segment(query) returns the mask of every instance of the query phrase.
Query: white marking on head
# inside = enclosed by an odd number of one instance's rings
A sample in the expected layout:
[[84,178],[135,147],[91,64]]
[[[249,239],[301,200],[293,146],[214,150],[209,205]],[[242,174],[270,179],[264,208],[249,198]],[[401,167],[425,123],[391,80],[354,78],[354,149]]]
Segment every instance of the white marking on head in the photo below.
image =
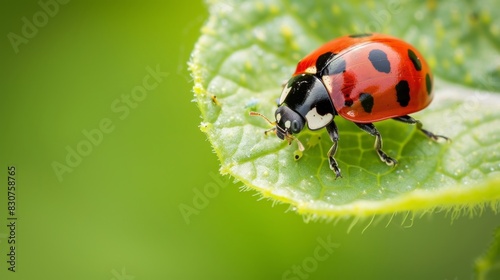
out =
[[316,107],[315,107],[309,111],[306,115],[305,117],[307,121],[309,129],[314,130],[316,130],[324,127],[330,123],[333,119],[333,115],[334,114],[328,113],[324,115],[320,115],[317,111]]
[[288,120],[284,123],[285,127],[285,128],[290,129],[291,126],[291,122],[292,121]]
[[281,117],[282,117],[280,113],[279,112],[276,116],[276,121],[279,123],[281,119]]

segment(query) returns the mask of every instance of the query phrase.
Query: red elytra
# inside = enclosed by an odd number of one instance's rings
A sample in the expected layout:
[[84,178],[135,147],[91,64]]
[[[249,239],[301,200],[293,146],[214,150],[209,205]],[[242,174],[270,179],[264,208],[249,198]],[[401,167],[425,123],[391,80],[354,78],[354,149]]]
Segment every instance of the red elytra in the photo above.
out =
[[[337,114],[353,122],[360,128],[375,137],[375,150],[382,161],[389,165],[395,166],[398,162],[382,151],[382,139],[380,134],[372,123],[390,118],[410,124],[416,124],[418,129],[428,137],[434,140],[442,139],[449,140],[447,137],[435,134],[422,128],[422,124],[408,115],[423,109],[429,105],[433,98],[432,87],[433,78],[428,65],[419,51],[409,44],[397,38],[382,34],[359,34],[340,37],[323,45],[302,59],[298,64],[295,72],[285,86],[280,97],[279,106],[275,113],[276,122],[271,130],[275,131],[278,137],[289,142],[296,139],[293,135],[299,133],[306,124],[311,131],[326,128],[333,143],[328,153],[330,168],[336,173],[336,178],[341,176],[340,169],[334,157],[338,146],[339,135],[337,127],[333,119]],[[252,111],[251,115],[261,115]],[[299,143],[299,148],[303,146]]]
[[[321,77],[329,93],[338,114],[351,121],[364,123],[373,122],[414,113],[427,107],[433,99],[432,86],[432,74],[427,63],[418,50],[406,42],[394,37],[382,34],[360,34],[341,37],[328,42],[305,57],[298,64],[294,76],[303,73],[317,74],[316,66],[318,59],[327,54],[334,54],[331,65],[340,67],[345,64],[344,70],[339,74],[340,69],[335,73]],[[373,107],[369,104],[363,105],[359,98],[362,93],[370,94],[373,101]],[[395,90],[398,83],[400,89],[399,98]],[[380,65],[379,70],[372,65]],[[370,61],[370,52],[374,58]],[[370,97],[363,95],[365,99]]]

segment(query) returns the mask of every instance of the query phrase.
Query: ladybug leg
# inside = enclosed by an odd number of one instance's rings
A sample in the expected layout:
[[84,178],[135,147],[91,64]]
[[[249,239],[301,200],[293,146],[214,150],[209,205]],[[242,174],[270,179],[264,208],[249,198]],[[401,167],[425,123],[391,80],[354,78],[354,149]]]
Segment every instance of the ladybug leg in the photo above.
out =
[[363,130],[376,138],[375,141],[374,147],[378,155],[383,162],[390,166],[395,166],[397,163],[397,161],[391,157],[387,155],[383,150],[382,152],[382,138],[380,134],[376,128],[372,123],[355,123],[357,126]]
[[333,143],[332,147],[330,149],[327,154],[328,156],[330,169],[335,172],[336,176],[336,179],[343,176],[341,176],[341,172],[335,159],[334,156],[336,153],[338,145],[338,138],[339,140],[338,130],[336,125],[334,121],[331,122],[331,123],[326,126],[327,131]]
[[427,137],[435,141],[439,141],[439,139],[443,139],[447,141],[451,141],[448,137],[441,135],[437,135],[429,131],[422,128],[423,124],[420,121],[413,118],[407,115],[399,117],[393,118],[395,120],[410,124],[415,124],[420,131],[424,133]]

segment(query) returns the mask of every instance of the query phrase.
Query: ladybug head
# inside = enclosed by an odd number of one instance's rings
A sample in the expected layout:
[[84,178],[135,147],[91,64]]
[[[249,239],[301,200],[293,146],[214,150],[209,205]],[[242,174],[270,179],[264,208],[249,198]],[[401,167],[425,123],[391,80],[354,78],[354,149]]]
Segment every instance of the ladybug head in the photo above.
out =
[[305,121],[302,116],[285,105],[281,105],[275,112],[276,124],[276,133],[279,138],[283,140],[290,138],[292,134],[296,134],[300,132],[303,128],[305,124]]
[[275,132],[278,137],[283,140],[287,140],[290,146],[293,140],[297,140],[299,150],[303,152],[304,147],[300,141],[292,135],[300,132],[303,128],[305,124],[305,120],[297,113],[285,105],[278,107],[275,114],[276,122],[271,122],[268,118],[261,114],[257,112],[250,112],[250,116],[259,116],[265,119],[269,124],[273,125],[272,128],[265,131],[266,136],[268,132]]
[[279,102],[280,104],[275,113],[276,122],[272,122],[260,113],[250,112],[250,115],[263,117],[269,123],[275,127],[266,131],[266,133],[274,131],[279,138],[283,140],[287,140],[290,145],[293,140],[297,140],[300,150],[304,149],[301,143],[292,135],[300,133],[307,123],[309,129],[316,130],[322,128],[331,123],[336,113],[328,92],[322,81],[314,75],[310,74],[300,74],[292,77],[284,86]]

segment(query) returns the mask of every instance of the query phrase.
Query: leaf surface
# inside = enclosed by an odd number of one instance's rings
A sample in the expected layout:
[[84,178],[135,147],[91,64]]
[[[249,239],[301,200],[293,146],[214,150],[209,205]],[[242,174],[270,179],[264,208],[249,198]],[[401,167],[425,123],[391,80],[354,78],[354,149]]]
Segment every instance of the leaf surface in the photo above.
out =
[[[467,209],[471,211],[486,204],[496,209],[500,194],[500,68],[499,11],[475,6],[480,4],[467,2],[465,10],[460,2],[442,3],[437,1],[417,2],[402,1],[389,3],[352,1],[285,1],[271,0],[254,2],[235,0],[231,1],[209,1],[210,16],[193,51],[190,67],[194,80],[194,94],[203,119],[200,127],[207,135],[221,163],[221,173],[230,175],[266,197],[291,204],[294,210],[317,217],[362,216],[411,211],[428,211],[438,208]],[[265,136],[263,132],[271,127],[263,119],[249,116],[249,111],[256,111],[273,118],[282,83],[292,76],[297,61],[323,43],[338,36],[369,31],[389,33],[407,40],[423,52],[436,75],[435,98],[430,107],[411,116],[422,121],[426,129],[452,138],[452,143],[436,143],[428,139],[413,126],[389,120],[375,123],[384,140],[384,151],[398,160],[399,164],[393,168],[382,163],[373,149],[374,138],[359,129],[352,123],[339,117],[335,118],[340,134],[339,148],[336,157],[344,177],[336,180],[328,165],[326,154],[332,144],[325,130],[317,132],[304,131],[297,136],[307,149],[301,154],[295,142],[290,146],[273,135]],[[468,19],[458,18],[463,11],[468,11]]]

